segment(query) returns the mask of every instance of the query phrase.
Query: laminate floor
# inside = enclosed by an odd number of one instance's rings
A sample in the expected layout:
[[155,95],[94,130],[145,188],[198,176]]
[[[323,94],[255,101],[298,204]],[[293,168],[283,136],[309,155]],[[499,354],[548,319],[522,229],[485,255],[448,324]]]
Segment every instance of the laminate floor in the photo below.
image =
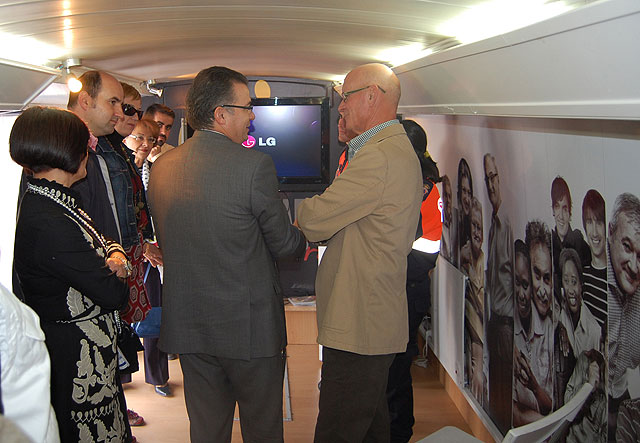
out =
[[[146,424],[140,427],[134,427],[133,432],[140,443],[189,443],[189,427],[185,404],[182,377],[179,360],[169,361],[170,381],[174,396],[165,398],[155,393],[153,386],[145,384],[143,370],[133,374],[133,381],[125,386],[125,394],[128,406],[144,417]],[[318,345],[289,345],[287,349],[292,421],[284,421],[284,435],[286,443],[299,443],[312,442],[317,412],[319,392],[317,386],[320,379],[320,370],[321,364],[318,360]],[[433,364],[425,368],[413,365],[412,370],[416,421],[412,442],[417,441],[444,426],[450,425],[458,427],[470,433],[470,429],[438,380],[437,365]],[[235,421],[233,432],[233,443],[242,442],[239,422]],[[142,369],[142,353],[140,353],[141,367]]]

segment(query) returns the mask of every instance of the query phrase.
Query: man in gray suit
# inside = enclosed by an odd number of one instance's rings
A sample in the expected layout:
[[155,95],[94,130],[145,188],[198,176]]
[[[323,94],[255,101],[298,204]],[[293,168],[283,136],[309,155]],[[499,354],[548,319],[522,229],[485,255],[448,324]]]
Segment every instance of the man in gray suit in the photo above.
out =
[[247,442],[283,442],[282,397],[286,336],[283,302],[273,259],[305,251],[305,239],[299,230],[291,225],[288,215],[278,196],[276,170],[269,155],[241,147],[254,116],[246,76],[224,67],[211,67],[198,73],[186,97],[187,119],[196,132],[187,142],[160,157],[153,166],[149,188],[149,198],[164,259],[163,315],[159,347],[166,352],[180,354],[192,442],[230,442],[235,403],[238,403],[243,440]]

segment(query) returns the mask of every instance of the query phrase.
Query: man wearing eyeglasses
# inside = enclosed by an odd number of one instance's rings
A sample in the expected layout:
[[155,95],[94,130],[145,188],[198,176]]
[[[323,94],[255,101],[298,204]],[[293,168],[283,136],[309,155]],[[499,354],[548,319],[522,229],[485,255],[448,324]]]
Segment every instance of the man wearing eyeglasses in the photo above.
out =
[[145,109],[144,117],[152,120],[157,123],[159,130],[159,134],[157,142],[147,159],[153,163],[161,155],[175,148],[175,146],[166,143],[168,139],[175,120],[175,114],[173,110],[167,106],[162,104],[154,104]]
[[246,77],[240,73],[223,67],[212,67],[199,72],[186,96],[187,119],[196,132],[183,145],[161,156],[152,167],[148,194],[165,262],[163,294],[163,315],[159,347],[166,352],[179,354],[192,442],[230,442],[235,404],[238,403],[243,441],[283,442],[283,382],[286,336],[282,294],[274,262],[276,258],[304,252],[306,243],[301,232],[293,226],[277,192],[278,185],[275,167],[271,157],[258,151],[244,148],[241,144],[247,139],[249,127],[255,117]]
[[383,64],[369,64],[355,68],[345,78],[339,110],[347,130],[356,136],[349,142],[349,164],[323,194],[304,200],[298,207],[297,221],[309,242],[327,241],[327,247],[318,270],[316,282],[318,342],[324,346],[319,411],[315,433],[315,442],[360,441],[388,442],[390,434],[386,390],[389,368],[396,353],[405,352],[408,340],[406,286],[407,257],[414,241],[423,192],[421,171],[418,159],[404,130],[395,117],[400,96],[400,84],[395,74]]

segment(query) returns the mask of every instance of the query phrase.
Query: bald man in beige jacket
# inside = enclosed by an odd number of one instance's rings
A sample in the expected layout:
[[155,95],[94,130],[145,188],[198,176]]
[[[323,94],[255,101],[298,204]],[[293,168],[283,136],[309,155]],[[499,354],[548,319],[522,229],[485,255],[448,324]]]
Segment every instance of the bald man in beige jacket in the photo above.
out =
[[356,68],[345,77],[339,109],[347,130],[357,135],[349,143],[349,165],[323,194],[303,201],[297,211],[298,223],[309,241],[329,241],[316,278],[318,342],[324,346],[319,412],[315,433],[315,442],[389,441],[389,420],[385,393],[389,367],[396,353],[405,351],[407,342],[406,259],[415,238],[422,195],[422,179],[419,162],[403,128],[395,118],[400,96],[400,84],[394,73],[384,65],[368,64]]

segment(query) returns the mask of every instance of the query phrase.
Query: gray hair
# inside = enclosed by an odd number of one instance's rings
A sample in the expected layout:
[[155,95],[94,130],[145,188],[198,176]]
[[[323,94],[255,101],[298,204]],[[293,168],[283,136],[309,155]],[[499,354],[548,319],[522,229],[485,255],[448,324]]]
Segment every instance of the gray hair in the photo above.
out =
[[622,193],[616,198],[611,219],[609,225],[609,235],[611,236],[617,232],[620,219],[620,215],[623,214],[627,217],[636,230],[640,231],[640,200],[634,195],[630,193]]
[[526,228],[525,239],[525,243],[529,251],[531,251],[535,245],[539,244],[545,246],[551,252],[551,237],[550,232],[547,227],[545,223],[539,220],[532,220],[527,223]]

